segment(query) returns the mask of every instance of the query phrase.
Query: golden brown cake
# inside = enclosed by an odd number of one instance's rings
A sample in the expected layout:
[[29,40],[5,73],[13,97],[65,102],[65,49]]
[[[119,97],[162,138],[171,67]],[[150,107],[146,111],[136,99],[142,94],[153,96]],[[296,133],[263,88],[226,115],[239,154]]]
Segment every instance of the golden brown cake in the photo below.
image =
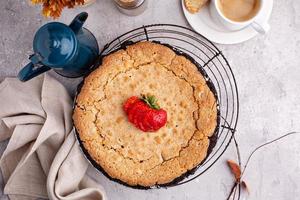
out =
[[[129,46],[124,50],[120,50],[104,57],[102,64],[87,77],[77,97],[73,116],[74,124],[84,147],[92,159],[110,176],[132,186],[152,186],[156,184],[167,184],[195,167],[206,158],[211,136],[213,135],[217,125],[217,105],[215,96],[208,86],[204,78],[195,65],[183,56],[177,55],[172,49],[162,45],[150,42],[140,42]],[[144,132],[138,129],[129,122],[125,113],[122,108],[123,104],[129,97],[140,94],[148,94],[155,95],[158,100],[160,107],[164,108],[168,114],[167,124],[156,132]]]

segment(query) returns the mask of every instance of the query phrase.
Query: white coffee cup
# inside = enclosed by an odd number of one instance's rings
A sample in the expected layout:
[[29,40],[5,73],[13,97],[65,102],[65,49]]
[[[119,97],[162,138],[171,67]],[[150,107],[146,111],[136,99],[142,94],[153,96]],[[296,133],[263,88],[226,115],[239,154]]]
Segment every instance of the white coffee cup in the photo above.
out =
[[209,7],[211,16],[215,21],[219,22],[227,29],[232,31],[236,31],[244,28],[250,26],[259,33],[264,34],[270,29],[270,25],[266,22],[261,19],[258,18],[259,14],[261,13],[266,1],[269,1],[267,0],[259,0],[260,2],[260,6],[257,11],[255,15],[250,19],[245,21],[234,21],[226,17],[222,12],[218,4],[220,4],[217,2],[221,0],[211,0]]

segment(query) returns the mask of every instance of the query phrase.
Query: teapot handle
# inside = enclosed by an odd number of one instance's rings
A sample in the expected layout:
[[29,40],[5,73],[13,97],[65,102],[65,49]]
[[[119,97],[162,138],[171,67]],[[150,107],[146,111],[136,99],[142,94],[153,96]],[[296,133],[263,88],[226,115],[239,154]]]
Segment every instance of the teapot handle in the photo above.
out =
[[50,67],[44,66],[38,67],[36,68],[32,62],[28,64],[18,73],[18,77],[20,81],[24,82],[29,80],[51,69]]
[[80,30],[88,17],[88,13],[87,12],[83,12],[79,14],[73,19],[73,20],[69,26],[72,30],[76,33]]

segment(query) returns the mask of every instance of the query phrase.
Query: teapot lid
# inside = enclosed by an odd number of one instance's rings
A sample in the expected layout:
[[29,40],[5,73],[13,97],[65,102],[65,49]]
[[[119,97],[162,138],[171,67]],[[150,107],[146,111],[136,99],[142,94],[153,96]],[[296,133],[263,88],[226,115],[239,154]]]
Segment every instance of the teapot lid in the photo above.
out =
[[33,43],[33,48],[35,53],[41,57],[41,61],[44,65],[54,67],[58,67],[63,66],[69,63],[69,61],[73,58],[77,51],[78,42],[74,33],[67,25],[57,22],[52,22],[47,24],[46,24],[39,29],[35,35]]

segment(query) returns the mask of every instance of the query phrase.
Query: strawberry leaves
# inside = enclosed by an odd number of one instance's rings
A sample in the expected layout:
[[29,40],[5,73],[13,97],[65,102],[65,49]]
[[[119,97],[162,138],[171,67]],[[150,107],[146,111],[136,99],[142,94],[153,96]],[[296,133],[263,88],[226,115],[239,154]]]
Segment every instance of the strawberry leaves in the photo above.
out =
[[149,107],[155,109],[155,110],[159,110],[160,108],[160,107],[157,102],[157,100],[154,95],[148,96],[144,95],[140,95],[142,96],[142,99],[141,100],[145,102]]

